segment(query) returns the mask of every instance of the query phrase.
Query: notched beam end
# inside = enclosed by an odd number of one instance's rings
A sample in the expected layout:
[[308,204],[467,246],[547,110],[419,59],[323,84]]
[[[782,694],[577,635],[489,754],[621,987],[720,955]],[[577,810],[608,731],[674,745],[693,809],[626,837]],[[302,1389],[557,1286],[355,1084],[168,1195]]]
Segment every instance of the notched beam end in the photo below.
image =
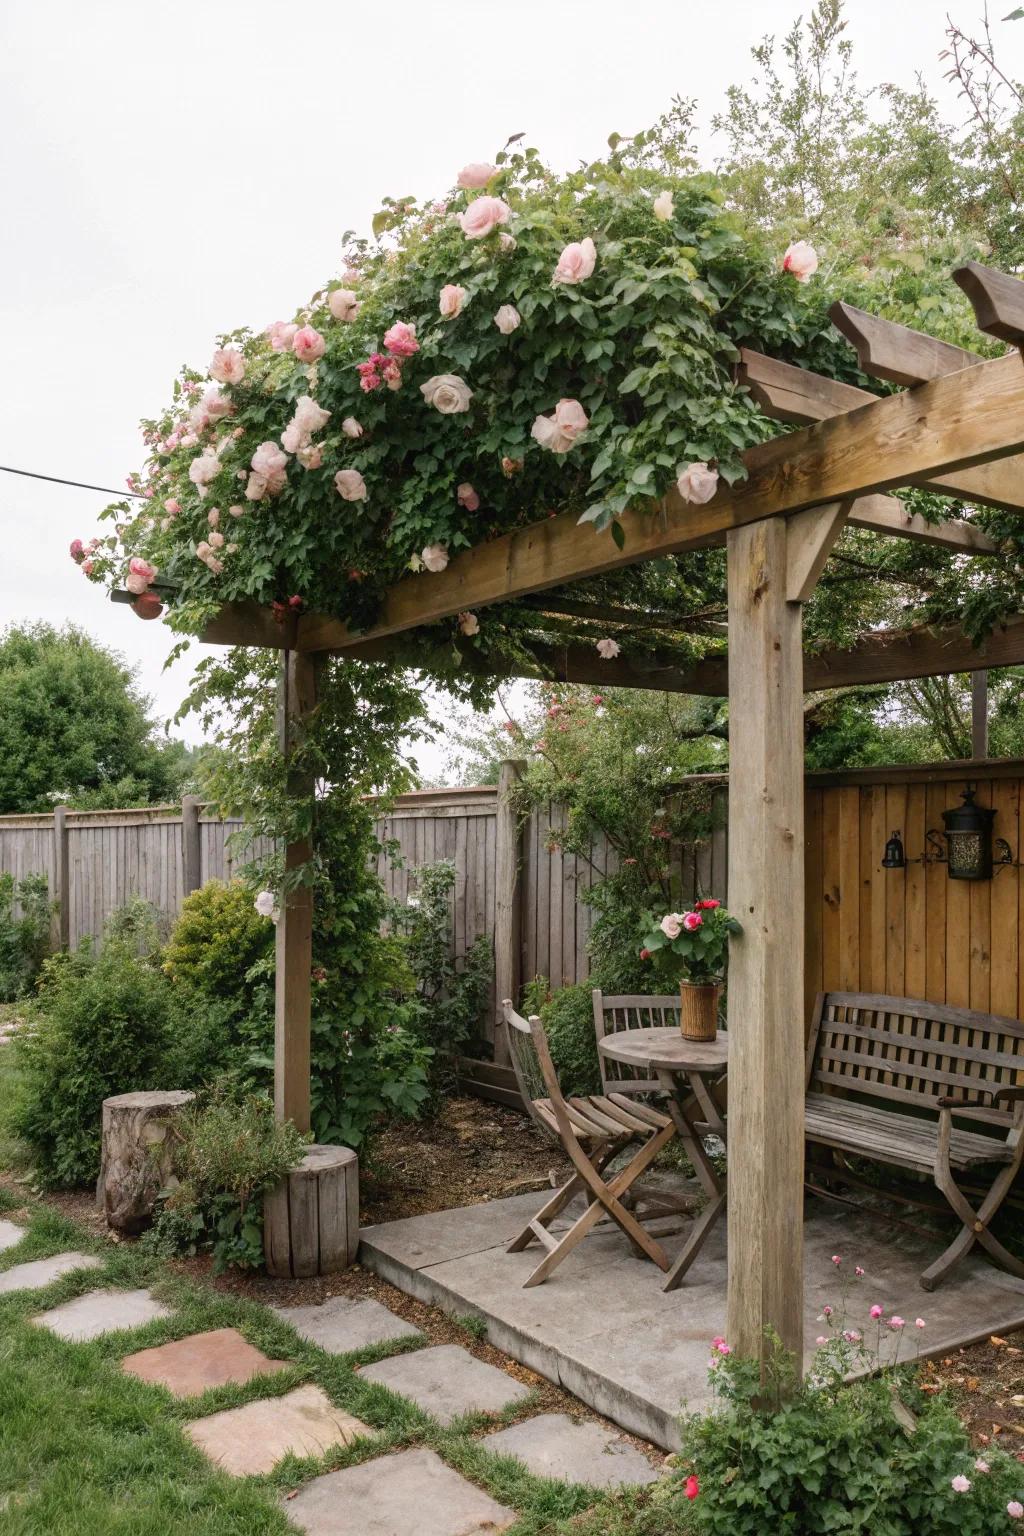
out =
[[983,361],[976,354],[857,308],[843,301],[836,301],[828,310],[832,323],[853,346],[862,370],[871,376],[910,387],[959,371]]
[[1024,282],[971,260],[953,272],[954,279],[970,300],[980,330],[1020,348],[1024,346]]

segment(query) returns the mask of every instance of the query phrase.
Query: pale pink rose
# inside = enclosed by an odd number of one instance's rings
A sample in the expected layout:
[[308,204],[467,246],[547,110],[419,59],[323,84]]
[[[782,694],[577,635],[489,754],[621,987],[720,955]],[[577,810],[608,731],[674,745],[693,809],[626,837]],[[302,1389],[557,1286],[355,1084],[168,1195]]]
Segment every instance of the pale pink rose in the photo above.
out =
[[989,1463],[982,1458],[977,1458],[974,1464],[974,1470],[982,1475],[990,1473],[991,1469]]
[[695,504],[704,504],[711,500],[716,492],[719,478],[718,471],[710,469],[705,462],[695,462],[683,466],[677,478],[677,490],[684,501]]
[[190,465],[188,473],[190,481],[199,489],[201,494],[205,494],[205,488],[216,476],[220,470],[220,462],[214,454],[207,452],[195,458]]
[[281,441],[283,449],[290,454],[297,454],[304,443],[304,436],[296,423],[292,421],[287,425],[282,434]]
[[460,226],[467,238],[478,239],[486,236],[497,227],[508,222],[510,215],[510,210],[507,204],[500,198],[485,195],[477,198],[471,202],[465,212],[458,216]]
[[334,478],[335,487],[339,495],[347,501],[359,501],[367,498],[367,489],[363,476],[357,469],[342,469],[337,472]]
[[292,350],[294,354],[302,363],[313,363],[323,356],[326,349],[326,343],[324,337],[313,327],[306,325],[297,331],[292,340]]
[[449,556],[447,548],[443,544],[435,543],[427,546],[421,551],[421,558],[423,565],[427,570],[435,573],[443,571],[449,562]]
[[682,929],[682,922],[680,914],[669,913],[660,921],[659,928],[670,941],[677,939]]
[[575,439],[585,431],[589,424],[589,419],[580,403],[574,399],[563,399],[558,402],[554,412],[554,421],[559,430]]
[[195,548],[196,555],[202,560],[205,560],[211,551],[211,545],[205,540],[198,542]]
[[225,542],[224,536],[220,531],[215,529],[209,534],[209,544],[211,548],[218,549],[222,548]]
[[147,582],[151,582],[157,573],[157,568],[141,557],[133,557],[129,563],[129,571],[133,574],[140,576]]
[[800,282],[807,282],[817,270],[819,263],[817,254],[813,246],[806,241],[800,240],[790,245],[785,252],[782,262],[782,270],[789,272]]
[[221,575],[224,569],[222,561],[211,553],[206,558],[205,563],[213,575]]
[[243,515],[245,510],[244,506],[237,504],[233,504],[228,510],[230,515],[235,518],[239,518]]
[[960,1493],[965,1493],[970,1491],[971,1487],[971,1482],[966,1476],[960,1474],[951,1478],[951,1486],[954,1491]]
[[241,353],[236,348],[229,347],[216,349],[207,372],[218,382],[224,384],[236,384],[241,382],[245,374],[245,363]]
[[590,277],[594,270],[596,262],[596,248],[592,239],[588,237],[581,242],[574,242],[565,247],[558,261],[553,278],[553,282],[574,285],[584,281]]
[[315,400],[308,395],[304,395],[297,400],[293,420],[299,424],[300,428],[305,435],[311,435],[321,430],[326,425],[332,413],[320,407]]
[[181,511],[180,503],[176,499],[172,498],[165,501],[164,505],[167,513],[172,517],[179,515]]
[[620,654],[620,646],[614,639],[608,638],[602,638],[596,642],[596,648],[602,659],[608,660],[613,659]]
[[1009,1517],[1013,1519],[1019,1519],[1024,1518],[1024,1504],[1017,1500],[1011,1500],[1006,1507],[1006,1511]]
[[517,309],[512,304],[506,304],[499,307],[494,317],[494,322],[496,326],[503,335],[508,335],[515,331],[521,324],[521,317]]
[[136,595],[140,595],[146,591],[148,587],[148,582],[146,578],[135,573],[129,573],[125,580],[125,586],[128,591]]
[[668,221],[673,215],[674,210],[673,201],[673,195],[670,190],[665,189],[654,199],[652,207],[655,217],[661,221]]
[[488,162],[469,163],[460,170],[457,180],[458,188],[465,190],[478,190],[484,187],[497,172],[497,168]]
[[232,413],[234,409],[231,401],[221,393],[220,389],[212,388],[204,393],[200,403],[195,409],[203,414],[208,421],[216,421]]
[[888,1321],[887,1326],[893,1331],[901,1331],[906,1325],[905,1319],[895,1313]]
[[81,569],[87,576],[91,575],[95,566],[95,562],[91,559],[87,559],[82,562]]
[[293,340],[299,328],[297,324],[292,322],[276,321],[267,327],[266,333],[273,351],[279,352],[291,350]]
[[268,492],[268,480],[267,475],[254,471],[248,477],[245,492],[246,498],[251,501],[261,501]]
[[381,369],[381,377],[389,390],[396,391],[401,387],[403,381],[401,363],[397,357],[391,357],[383,365]]
[[695,931],[703,925],[703,918],[699,913],[690,911],[684,914],[682,918],[682,925],[685,930],[689,932]]
[[299,448],[297,452],[297,458],[302,467],[308,470],[321,468],[323,460],[323,447],[319,444],[313,444]]
[[569,451],[589,424],[589,419],[578,401],[563,398],[558,404],[552,417],[537,416],[531,430],[531,435],[542,447],[559,454]]
[[461,377],[449,373],[431,377],[420,388],[426,402],[443,414],[454,414],[467,411],[473,393]]
[[464,482],[457,487],[457,499],[460,506],[467,510],[474,512],[480,508],[480,499],[478,494],[470,483]]
[[287,455],[274,441],[266,441],[258,446],[251,460],[251,467],[256,473],[266,476],[285,469],[287,462]]
[[475,613],[468,611],[458,613],[458,621],[460,630],[463,635],[470,637],[477,635],[479,632],[479,621]]
[[220,513],[218,508],[211,508],[207,515],[208,524],[211,528],[215,528],[219,525],[220,517]]
[[349,322],[355,319],[358,309],[358,297],[351,289],[343,288],[332,290],[328,297],[328,306],[333,318],[343,322]]
[[460,314],[466,298],[466,288],[456,284],[445,284],[440,291],[439,300],[439,313],[444,318],[455,318]]
[[394,357],[409,357],[419,351],[419,343],[416,339],[416,332],[415,325],[397,320],[384,335],[383,344],[386,350]]
[[517,245],[516,239],[510,234],[506,232],[502,232],[499,236],[499,246],[502,253],[508,253],[515,249]]
[[351,439],[357,439],[363,435],[364,430],[360,423],[352,416],[345,417],[341,424],[341,429],[345,436]]
[[926,1321],[922,1318],[918,1317],[915,1321],[915,1328],[920,1329],[924,1329],[926,1326]]

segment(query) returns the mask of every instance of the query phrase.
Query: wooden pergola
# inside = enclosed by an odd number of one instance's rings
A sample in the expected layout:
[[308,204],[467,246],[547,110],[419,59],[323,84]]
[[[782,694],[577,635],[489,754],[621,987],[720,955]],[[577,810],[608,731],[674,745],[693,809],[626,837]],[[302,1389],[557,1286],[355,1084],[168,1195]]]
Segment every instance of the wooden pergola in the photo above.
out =
[[[746,452],[747,480],[695,507],[672,491],[660,502],[623,515],[624,547],[563,512],[459,554],[442,573],[404,579],[389,591],[375,627],[358,634],[337,618],[307,613],[280,621],[251,603],[226,606],[203,634],[207,642],[276,648],[282,652],[279,739],[286,754],[315,700],[315,658],[327,651],[375,661],[395,654],[406,632],[465,611],[516,601],[560,618],[559,642],[538,643],[518,673],[602,686],[649,688],[730,698],[729,895],[744,934],[733,946],[729,979],[729,1339],[742,1354],[760,1355],[768,1328],[800,1359],[803,1325],[804,1035],[804,692],[1024,663],[1024,616],[1015,617],[977,648],[959,627],[869,632],[849,649],[803,651],[802,609],[844,527],[937,545],[969,557],[993,558],[999,547],[969,520],[925,521],[883,493],[896,487],[921,486],[981,505],[1024,513],[1024,283],[972,263],[954,274],[974,306],[979,329],[1010,344],[1009,354],[991,361],[839,303],[831,317],[855,348],[864,373],[903,387],[883,398],[752,352],[743,352],[739,374],[766,415],[797,428]],[[723,545],[727,551],[728,651],[691,664],[649,642],[659,626],[685,633],[687,620],[561,597],[556,590],[649,559]],[[302,884],[285,895],[278,925],[275,1095],[278,1114],[309,1128],[312,891]],[[633,625],[646,636],[643,659],[601,660],[586,625],[597,620]],[[309,859],[307,844],[287,848],[286,864],[293,869]],[[499,972],[510,946],[499,944]]]

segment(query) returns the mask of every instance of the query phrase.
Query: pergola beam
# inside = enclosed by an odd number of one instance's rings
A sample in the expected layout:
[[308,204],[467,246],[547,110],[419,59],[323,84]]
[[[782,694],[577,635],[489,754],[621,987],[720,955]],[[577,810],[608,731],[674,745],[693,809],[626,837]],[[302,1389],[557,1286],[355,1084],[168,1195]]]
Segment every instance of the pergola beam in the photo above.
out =
[[914,386],[982,363],[981,357],[964,349],[862,310],[843,301],[837,301],[830,307],[829,314],[833,324],[853,346],[863,371],[873,377],[905,386]]
[[953,277],[971,302],[979,329],[1018,347],[1024,346],[1024,282],[976,262],[972,261],[953,272]]

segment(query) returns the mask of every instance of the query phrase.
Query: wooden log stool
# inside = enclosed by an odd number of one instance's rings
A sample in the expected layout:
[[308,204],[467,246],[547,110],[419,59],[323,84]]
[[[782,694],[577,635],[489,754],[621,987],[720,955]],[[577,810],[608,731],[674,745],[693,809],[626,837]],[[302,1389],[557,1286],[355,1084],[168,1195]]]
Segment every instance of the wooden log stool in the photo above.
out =
[[101,1166],[97,1187],[97,1204],[111,1227],[134,1235],[151,1220],[159,1192],[173,1179],[173,1123],[196,1098],[190,1090],[130,1092],[111,1097],[103,1101]]
[[359,1243],[359,1206],[358,1161],[355,1151],[339,1146],[311,1145],[300,1164],[281,1185],[264,1198],[264,1251],[268,1274],[283,1278],[306,1278],[343,1269],[354,1263]]

